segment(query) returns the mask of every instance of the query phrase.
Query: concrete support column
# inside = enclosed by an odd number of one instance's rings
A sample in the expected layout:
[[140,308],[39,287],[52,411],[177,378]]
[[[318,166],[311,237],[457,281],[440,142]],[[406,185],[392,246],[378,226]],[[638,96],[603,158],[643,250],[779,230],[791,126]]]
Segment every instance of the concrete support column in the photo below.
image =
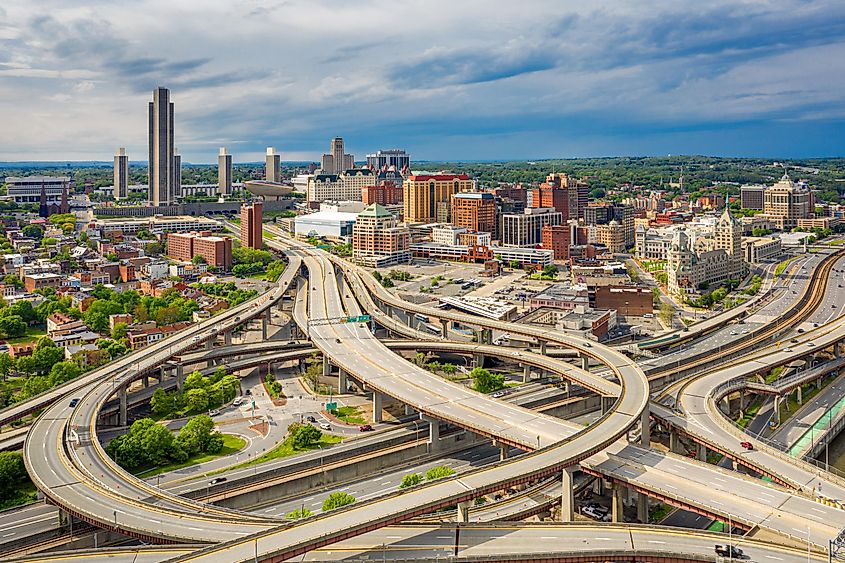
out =
[[343,394],[347,393],[348,385],[348,381],[347,372],[343,368],[339,368],[338,383],[338,393]]
[[841,355],[841,351],[840,344],[838,341],[833,347],[834,355],[834,357],[838,359]]
[[500,443],[498,444],[500,461],[503,461],[509,458],[509,451],[510,447],[506,444]]
[[649,520],[648,497],[643,493],[639,491],[637,501],[637,518],[641,523],[648,524]]
[[268,336],[268,320],[266,317],[262,317],[262,321],[261,319],[262,325],[262,340],[267,340]]
[[669,434],[669,448],[670,452],[675,453],[680,453],[680,437],[677,431],[671,430]]
[[483,367],[484,365],[485,360],[485,356],[482,354],[474,354],[473,357],[473,366],[476,367]]
[[323,371],[322,369],[323,376],[327,376],[330,375],[331,371],[331,364],[328,357],[329,356],[323,355]]
[[411,415],[415,413],[415,409],[410,405],[405,403],[404,408],[405,415]]
[[707,447],[702,444],[697,444],[697,454],[696,459],[700,461],[705,462],[707,461]]
[[776,396],[774,400],[774,408],[776,421],[779,426],[782,423],[780,406],[781,406],[782,399],[780,396]]
[[620,483],[614,481],[612,488],[611,510],[612,522],[615,523],[619,523],[624,522],[624,506],[623,501],[626,487]]
[[589,371],[589,366],[590,358],[586,354],[582,354],[581,357],[581,366],[583,370],[588,371]]
[[611,396],[602,396],[600,400],[601,400],[601,413],[604,414],[609,411],[611,407],[615,402],[616,398]]
[[227,346],[231,346],[232,344],[232,337],[233,331],[229,330],[224,332],[224,345]]
[[796,388],[797,396],[797,402],[800,407],[803,403],[803,393],[802,386],[800,385]]
[[523,368],[523,383],[528,383],[530,380],[530,375],[531,373],[530,366],[524,363]]
[[122,385],[118,390],[120,404],[119,409],[119,426],[126,426],[128,421],[127,416],[127,390],[126,385]]
[[450,322],[448,319],[440,319],[441,329],[441,338],[446,339],[448,339],[448,333]]
[[822,386],[822,383],[823,377],[819,377],[815,382],[816,387],[820,390]]
[[439,447],[439,420],[421,415],[420,419],[429,423],[429,441],[430,447],[432,451],[436,451]]
[[265,314],[265,318],[268,323],[271,323],[272,321],[272,310],[271,308],[267,308]]
[[181,391],[183,387],[185,377],[184,376],[184,369],[182,363],[176,365],[176,381],[177,391]]
[[561,493],[561,516],[560,520],[563,522],[572,522],[574,519],[574,504],[573,475],[574,467],[566,467],[561,473],[562,478]]
[[650,426],[649,409],[647,404],[646,408],[642,414],[640,420],[641,431],[640,440],[640,445],[646,447],[650,447]]
[[142,378],[142,384],[144,388],[148,388],[149,387],[150,381],[149,375],[143,375]]
[[547,344],[546,341],[539,341],[540,353],[542,355],[546,355]]
[[212,349],[214,344],[214,340],[213,338],[209,338],[209,339],[205,341],[204,346],[205,350],[210,350]]
[[469,521],[469,515],[470,501],[465,501],[457,504],[457,522],[468,523]]
[[382,411],[383,407],[382,402],[383,398],[382,394],[377,391],[373,390],[372,400],[373,406],[373,423],[381,423],[383,420],[383,415]]

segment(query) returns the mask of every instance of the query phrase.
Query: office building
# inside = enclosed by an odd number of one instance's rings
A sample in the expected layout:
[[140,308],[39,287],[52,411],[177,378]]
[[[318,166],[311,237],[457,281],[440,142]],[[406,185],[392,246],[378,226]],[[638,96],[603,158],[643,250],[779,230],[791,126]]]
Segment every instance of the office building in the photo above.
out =
[[507,214],[502,216],[501,242],[503,246],[526,247],[537,246],[542,243],[542,228],[547,225],[560,225],[562,221],[562,213],[550,208],[528,208],[521,214]]
[[543,183],[531,190],[531,208],[552,208],[561,213],[563,218],[569,218],[569,189],[565,182]]
[[390,149],[388,150],[379,150],[375,153],[366,155],[367,162],[367,166],[372,169],[378,171],[392,167],[396,170],[400,171],[410,166],[410,157],[404,150],[398,149]]
[[124,199],[128,197],[129,167],[129,159],[124,147],[120,147],[117,153],[114,157],[114,191],[113,195],[116,200]]
[[242,246],[259,250],[263,248],[263,203],[260,201],[252,201],[254,202],[242,204],[240,212],[240,237]]
[[353,258],[356,262],[373,267],[381,267],[410,262],[410,230],[406,227],[398,227],[396,217],[379,204],[372,204],[359,214],[352,229],[352,236]]
[[169,232],[210,231],[223,231],[223,224],[218,221],[204,217],[180,216],[154,216],[141,218],[123,219],[95,219],[92,223],[93,227],[104,235],[110,233],[135,234],[144,228],[154,234],[163,234]]
[[609,252],[615,254],[624,253],[626,248],[624,230],[621,224],[615,220],[611,220],[608,224],[595,225],[595,242],[606,247]]
[[218,161],[218,193],[222,195],[230,195],[232,192],[232,155],[228,153],[226,147],[221,147],[219,150]]
[[319,174],[309,177],[307,187],[307,200],[310,204],[314,204],[325,201],[361,201],[361,190],[360,185],[354,182],[345,182],[343,176],[335,174]]
[[451,196],[457,193],[474,191],[473,181],[466,175],[441,174],[437,175],[419,175],[407,177],[403,184],[404,221],[409,222],[422,222],[426,223],[437,222],[443,223],[450,222],[450,212]]
[[764,206],[764,193],[767,187],[763,185],[743,185],[740,189],[740,202],[742,208],[757,210],[762,211]]
[[330,146],[330,153],[322,155],[320,167],[322,173],[327,174],[339,174],[346,170],[354,168],[354,158],[352,154],[345,154],[344,141],[340,136],[332,139]]
[[551,250],[555,261],[562,261],[569,260],[570,256],[571,236],[571,227],[565,224],[563,225],[546,225],[542,227],[541,232],[542,248]]
[[763,216],[774,221],[780,230],[790,230],[798,226],[798,220],[807,219],[813,217],[814,209],[812,195],[806,184],[793,182],[785,172],[781,180],[765,190],[763,194]]
[[444,245],[455,245],[459,243],[459,235],[468,231],[466,228],[453,225],[448,223],[433,226],[431,229],[431,239],[433,243]]
[[762,262],[777,259],[782,253],[782,242],[781,238],[775,236],[773,237],[742,237],[743,260],[750,264],[758,264]]
[[167,233],[167,252],[170,257],[187,262],[191,261],[197,256],[202,257],[208,265],[228,270],[232,267],[232,242],[231,238],[212,235],[210,231],[178,233]]
[[451,206],[452,224],[464,227],[469,230],[492,233],[496,231],[496,208],[494,196],[490,193],[482,192],[463,192],[452,195]]
[[411,254],[416,257],[442,259],[446,260],[478,263],[498,259],[505,264],[512,262],[518,263],[520,267],[530,267],[536,269],[540,269],[553,263],[553,255],[552,251],[544,249],[492,246],[488,247],[482,247],[459,245],[444,245],[432,242],[411,243]]
[[403,195],[402,187],[396,185],[392,182],[384,182],[374,186],[365,186],[361,188],[361,201],[366,205],[378,204],[383,206],[401,204]]
[[174,104],[170,100],[170,92],[167,88],[159,87],[153,91],[153,101],[148,104],[149,118],[149,158],[148,162],[149,182],[149,203],[154,206],[165,206],[174,203],[177,191],[177,172],[174,142]]
[[351,169],[345,170],[339,175],[339,180],[342,185],[342,197],[337,200],[344,200],[361,201],[361,190],[365,187],[373,186],[377,183],[375,173],[368,168]]
[[265,182],[281,183],[281,160],[280,162],[281,155],[275,152],[274,147],[267,147],[265,161]]
[[176,148],[174,148],[173,167],[174,174],[173,191],[173,196],[174,200],[182,197],[182,188],[181,165],[181,156]]
[[70,183],[70,177],[64,176],[36,176],[14,177],[5,177],[5,183],[8,184],[7,196],[17,203],[40,203],[42,190],[45,195],[47,205],[53,203],[58,204],[62,198],[62,193],[66,191]]

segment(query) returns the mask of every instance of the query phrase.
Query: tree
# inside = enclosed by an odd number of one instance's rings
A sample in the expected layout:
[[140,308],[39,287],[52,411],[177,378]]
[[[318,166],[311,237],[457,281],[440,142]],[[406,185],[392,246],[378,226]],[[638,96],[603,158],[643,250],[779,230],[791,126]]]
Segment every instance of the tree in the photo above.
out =
[[484,393],[488,393],[504,388],[504,375],[490,372],[490,371],[483,368],[474,368],[470,374],[474,381],[473,386],[475,390]]
[[45,336],[38,339],[38,341],[31,357],[33,359],[35,371],[42,374],[48,373],[55,364],[63,360],[64,356],[64,351],[60,348],[51,340]]
[[11,285],[20,290],[24,286],[23,281],[16,275],[12,274],[8,274],[3,277],[3,283],[7,285]]
[[412,487],[421,483],[424,478],[422,474],[416,473],[412,473],[404,475],[400,484],[399,487],[401,489]]
[[660,306],[659,316],[662,321],[667,325],[671,326],[674,315],[674,310],[672,306],[666,302],[662,302]]
[[313,513],[310,509],[304,508],[293,510],[285,515],[286,520],[298,520],[304,518],[310,517]]
[[161,425],[155,424],[146,429],[141,438],[141,445],[144,455],[149,462],[158,465],[162,465],[170,462],[170,455],[173,449],[174,443],[173,435],[170,430]]
[[27,325],[19,315],[7,315],[0,318],[0,332],[8,338],[14,338],[26,335]]
[[4,352],[0,354],[0,372],[5,380],[11,372],[14,367],[14,361],[8,353]]
[[324,501],[321,511],[326,512],[354,503],[357,500],[351,495],[344,492],[336,492],[329,495]]
[[111,336],[113,340],[120,340],[126,337],[127,329],[128,325],[127,323],[117,322],[114,326],[111,332]]
[[53,387],[60,385],[77,377],[82,374],[82,370],[74,361],[62,361],[53,365],[50,371],[50,382]]
[[22,234],[26,237],[34,239],[38,241],[42,238],[44,233],[44,229],[37,225],[27,225],[22,228]]
[[450,476],[455,474],[455,470],[448,466],[436,466],[431,468],[426,472],[425,479],[428,481],[433,481],[442,478]]
[[303,450],[319,442],[323,435],[321,431],[310,424],[301,426],[292,437],[292,444],[295,450]]
[[192,263],[195,264],[207,264],[207,260],[204,257],[200,255],[195,255],[192,259]]
[[456,371],[456,366],[453,364],[449,363],[445,363],[441,366],[441,369],[445,374],[449,375],[453,375]]
[[379,282],[382,282],[382,278],[383,280],[381,273],[378,271],[373,271],[372,274],[375,279]]
[[19,452],[13,452],[5,451],[0,453],[0,496],[5,497],[15,490],[27,478],[27,474],[24,463],[22,454]]
[[201,388],[191,389],[185,393],[185,404],[189,411],[197,413],[207,410],[209,402],[208,394],[206,390]]
[[520,267],[521,263],[517,260],[510,260],[508,266],[512,269],[517,269]]
[[150,400],[150,406],[154,415],[160,417],[166,417],[170,416],[175,412],[177,407],[175,394],[169,393],[161,388],[157,388]]
[[202,452],[208,452],[212,440],[212,436],[219,433],[214,431],[214,422],[208,415],[199,415],[192,417],[180,431],[176,439],[176,444],[190,455]]
[[390,288],[394,287],[394,284],[391,278],[385,278],[382,280],[382,284],[384,288]]
[[554,278],[558,275],[558,268],[555,264],[546,265],[543,269],[542,274],[543,277]]

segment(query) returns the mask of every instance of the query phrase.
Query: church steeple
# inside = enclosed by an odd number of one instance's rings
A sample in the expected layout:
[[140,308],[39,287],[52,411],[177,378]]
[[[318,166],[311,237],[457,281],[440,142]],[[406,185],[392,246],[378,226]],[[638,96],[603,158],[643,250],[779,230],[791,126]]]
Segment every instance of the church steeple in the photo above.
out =
[[45,218],[49,216],[49,210],[47,204],[47,200],[46,189],[44,181],[42,181],[41,186],[39,208],[39,216]]
[[66,214],[70,211],[68,199],[67,186],[66,184],[63,184],[60,204],[59,211],[60,214]]

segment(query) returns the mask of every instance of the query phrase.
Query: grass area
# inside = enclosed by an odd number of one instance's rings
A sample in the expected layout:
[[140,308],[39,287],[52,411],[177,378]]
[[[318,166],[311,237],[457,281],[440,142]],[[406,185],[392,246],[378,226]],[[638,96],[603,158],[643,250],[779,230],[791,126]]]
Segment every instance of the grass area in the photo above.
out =
[[363,417],[359,407],[345,406],[337,409],[333,414],[340,420],[348,424],[364,424],[367,422]]
[[297,450],[287,440],[279,444],[275,448],[256,458],[240,464],[232,468],[226,468],[227,471],[233,469],[251,466],[262,463],[321,448],[325,448],[341,442],[343,438],[336,436],[323,434],[319,442],[302,450]]
[[652,523],[658,523],[664,519],[668,514],[671,510],[671,507],[662,503],[657,503],[659,504],[654,505],[649,508],[649,521]]
[[13,338],[8,338],[4,340],[10,345],[32,342],[36,340],[40,337],[46,335],[46,327],[28,327],[24,336]]
[[740,427],[744,429],[756,415],[759,410],[761,405],[759,403],[755,403],[747,408],[743,413],[743,415],[737,422]]
[[263,230],[263,237],[268,239],[269,240],[276,240],[277,236],[266,230]]
[[791,257],[779,263],[775,270],[774,275],[777,276],[781,275],[785,271],[787,267],[791,262],[798,257]]
[[524,383],[520,381],[515,381],[513,382],[509,382],[505,383],[505,388],[516,388],[521,386],[525,384]]
[[707,531],[716,532],[726,532],[727,528],[726,524],[718,520],[714,520],[706,529]]
[[834,246],[839,246],[845,244],[845,239],[835,239],[837,240],[830,241],[826,244]]
[[180,463],[173,463],[153,468],[143,468],[133,472],[136,476],[149,477],[210,461],[214,459],[233,454],[244,448],[246,444],[246,440],[239,436],[228,434],[223,434],[223,447],[218,453],[212,454],[201,453],[190,457],[184,462]]
[[[797,394],[793,393],[790,393],[781,408],[781,420],[785,420],[795,414],[795,412],[802,406],[797,403]],[[802,385],[802,403],[806,404],[828,384],[834,380],[830,378],[823,379],[822,388],[817,388],[815,384],[813,383]]]
[[29,481],[16,489],[10,494],[0,499],[0,510],[2,510],[31,503],[37,501],[37,490],[32,482]]
[[775,368],[766,376],[765,381],[766,383],[770,384],[777,380],[780,376],[783,371],[784,367],[783,366],[779,366]]

